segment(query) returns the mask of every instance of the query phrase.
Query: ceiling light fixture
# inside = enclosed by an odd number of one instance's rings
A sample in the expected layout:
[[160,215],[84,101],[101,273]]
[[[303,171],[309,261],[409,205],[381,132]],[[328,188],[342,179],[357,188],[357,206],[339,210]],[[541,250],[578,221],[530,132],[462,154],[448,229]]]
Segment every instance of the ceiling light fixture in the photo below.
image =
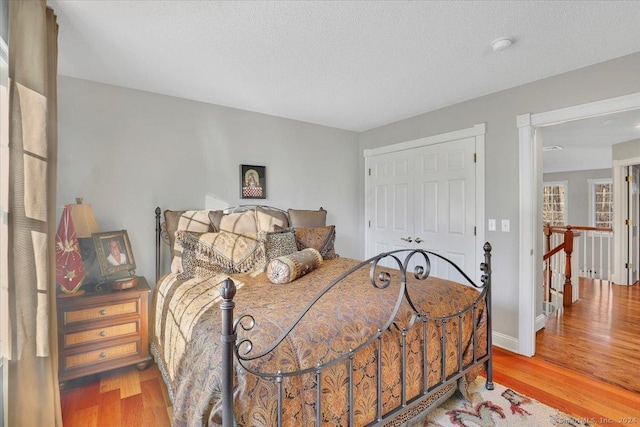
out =
[[491,44],[492,49],[496,52],[501,51],[508,48],[513,43],[513,39],[510,37],[502,37],[492,41]]
[[552,145],[554,146],[543,146],[542,149],[543,152],[549,151],[553,151],[562,150],[563,148],[563,147],[556,145]]

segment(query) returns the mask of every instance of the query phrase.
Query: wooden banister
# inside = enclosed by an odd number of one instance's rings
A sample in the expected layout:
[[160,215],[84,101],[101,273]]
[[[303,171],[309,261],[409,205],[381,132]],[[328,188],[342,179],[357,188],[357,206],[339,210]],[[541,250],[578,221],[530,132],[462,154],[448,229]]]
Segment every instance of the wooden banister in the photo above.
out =
[[[579,226],[572,225],[570,226],[552,226],[546,223],[543,228],[544,230],[548,229],[548,234],[562,234],[566,231],[567,227],[571,227],[574,232],[585,231],[608,232],[613,232],[612,228],[599,227]],[[545,231],[545,236],[547,235],[547,231]]]
[[[545,238],[545,252],[543,256],[543,260],[545,268],[544,275],[544,285],[546,301],[552,302],[552,290],[557,288],[551,285],[555,273],[552,269],[551,257],[564,250],[565,254],[565,259],[563,291],[563,306],[570,306],[572,302],[572,297],[573,289],[571,281],[572,276],[571,263],[574,247],[574,239],[579,236],[584,234],[584,236],[591,235],[592,243],[593,248],[593,234],[596,233],[601,236],[614,232],[612,228],[582,226],[553,226],[549,224],[544,224],[543,231]],[[553,235],[562,236],[562,242],[554,248],[551,247]],[[586,242],[583,247],[586,256]],[[602,258],[599,265],[602,270]],[[576,247],[580,248],[580,242],[578,242]],[[575,253],[580,256],[580,251]],[[556,279],[563,280],[556,276]]]
[[573,242],[574,234],[571,226],[567,226],[567,229],[564,234],[564,249],[566,258],[565,267],[565,281],[563,289],[563,306],[566,307],[571,306],[572,300],[572,290],[571,277],[572,273],[571,268],[571,258],[573,250]]
[[[566,307],[570,306],[572,302],[572,288],[571,279],[572,275],[571,266],[571,258],[573,250],[574,227],[570,226],[552,226],[549,224],[545,224],[543,230],[545,237],[546,248],[543,257],[545,264],[545,282],[544,284],[548,301],[551,301],[551,290],[552,272],[550,264],[550,258],[564,249],[565,254],[565,279],[563,287],[563,306]],[[563,242],[551,250],[551,236],[555,233],[563,233]]]

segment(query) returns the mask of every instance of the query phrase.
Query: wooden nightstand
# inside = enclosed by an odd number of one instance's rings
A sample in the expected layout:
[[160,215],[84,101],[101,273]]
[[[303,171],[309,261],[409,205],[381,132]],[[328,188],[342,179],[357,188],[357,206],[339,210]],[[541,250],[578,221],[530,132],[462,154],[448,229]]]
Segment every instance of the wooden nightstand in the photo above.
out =
[[57,299],[59,350],[59,380],[61,384],[69,380],[115,368],[136,364],[139,370],[145,369],[150,363],[148,336],[148,296],[150,289],[144,277],[138,276],[138,286],[131,289],[101,293],[86,293],[79,296]]

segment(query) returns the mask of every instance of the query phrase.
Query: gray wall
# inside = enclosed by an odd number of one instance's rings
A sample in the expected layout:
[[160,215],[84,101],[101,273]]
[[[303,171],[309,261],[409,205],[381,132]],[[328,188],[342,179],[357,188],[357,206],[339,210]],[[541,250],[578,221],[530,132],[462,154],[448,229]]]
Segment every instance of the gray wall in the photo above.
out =
[[630,159],[640,157],[640,139],[639,139],[612,145],[612,156],[613,160],[619,160]]
[[[640,52],[599,64],[463,102],[455,105],[364,132],[359,135],[361,150],[373,148],[470,127],[478,123],[487,123],[486,146],[486,181],[485,218],[509,219],[511,223],[511,233],[486,232],[486,239],[493,244],[493,285],[494,331],[509,337],[518,339],[518,287],[519,201],[518,130],[516,126],[516,115],[527,113],[538,113],[633,93],[640,92]],[[360,158],[360,188],[364,188],[364,160]],[[362,206],[365,194],[361,194]]]
[[548,173],[543,175],[544,182],[568,181],[567,195],[568,205],[568,213],[567,224],[571,225],[586,226],[591,226],[589,223],[589,188],[588,179],[612,179],[612,169],[597,169],[599,170],[575,171],[570,172]]
[[[151,285],[155,277],[154,238],[155,228],[154,210],[158,205],[164,209],[205,208],[205,203],[229,206],[251,203],[267,204],[283,208],[316,209],[321,206],[328,210],[328,223],[337,225],[336,251],[341,255],[356,258],[362,253],[358,220],[361,208],[358,163],[359,155],[357,133],[260,114],[60,76],[58,81],[59,137],[58,170],[58,218],[65,204],[74,203],[77,195],[93,206],[96,217],[103,231],[127,229],[137,264],[137,274],[145,276]],[[239,200],[239,164],[266,165],[268,191],[266,200]]]
[[153,209],[158,205],[164,208],[204,207],[206,201],[215,200],[232,205],[238,205],[238,164],[266,164],[269,184],[267,204],[283,207],[314,208],[322,206],[329,210],[329,221],[337,226],[336,250],[343,255],[356,258],[364,257],[364,167],[363,150],[457,130],[486,122],[486,218],[511,219],[511,233],[486,232],[486,237],[494,246],[494,330],[507,337],[518,339],[518,250],[518,151],[517,114],[542,112],[636,92],[640,92],[640,52],[628,56],[464,102],[358,134],[295,121],[64,77],[59,78],[59,157],[58,208],[80,196],[93,206],[103,230],[128,229],[141,275],[153,280]]

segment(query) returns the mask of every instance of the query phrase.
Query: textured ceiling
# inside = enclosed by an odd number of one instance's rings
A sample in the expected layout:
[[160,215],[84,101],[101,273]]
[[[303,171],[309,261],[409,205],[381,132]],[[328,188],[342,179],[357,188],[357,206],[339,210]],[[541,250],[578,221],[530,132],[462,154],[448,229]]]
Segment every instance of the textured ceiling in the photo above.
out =
[[[268,2],[232,1],[49,1],[59,19],[59,74],[356,131],[366,130],[507,88],[640,51],[640,1],[394,1]],[[516,40],[511,48],[497,53],[489,49],[491,40],[508,35]]]
[[561,150],[543,152],[543,168],[545,173],[598,169],[607,169],[612,167],[612,145],[638,139],[640,140],[640,123],[640,110],[632,110],[608,115],[573,121],[543,128],[542,133],[543,146],[561,146]]

